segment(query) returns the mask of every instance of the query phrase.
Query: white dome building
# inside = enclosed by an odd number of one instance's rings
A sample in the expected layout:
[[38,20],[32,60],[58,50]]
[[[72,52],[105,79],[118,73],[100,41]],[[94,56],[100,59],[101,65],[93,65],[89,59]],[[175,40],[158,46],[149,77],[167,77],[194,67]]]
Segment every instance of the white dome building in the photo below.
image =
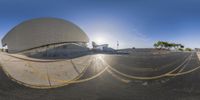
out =
[[7,46],[8,50],[8,52],[19,52],[24,51],[31,50],[35,48],[41,47],[54,44],[67,43],[75,43],[84,44],[88,42],[89,42],[88,36],[77,26],[74,24],[68,21],[62,19],[54,18],[38,18],[36,19],[29,20],[21,23],[15,27],[10,31],[6,34],[2,40],[2,44],[3,46]]
[[[21,23],[15,27],[10,31],[6,34],[2,40],[2,44],[3,46],[7,46],[8,50],[8,52],[13,53],[21,53],[25,54],[29,56],[35,56],[39,57],[44,56],[52,57],[59,56],[65,56],[70,55],[75,52],[82,53],[80,52],[88,51],[88,48],[86,47],[86,43],[90,42],[89,41],[88,37],[79,27],[72,23],[68,21],[62,19],[54,18],[39,18],[30,20]],[[69,45],[71,46],[66,46]]]

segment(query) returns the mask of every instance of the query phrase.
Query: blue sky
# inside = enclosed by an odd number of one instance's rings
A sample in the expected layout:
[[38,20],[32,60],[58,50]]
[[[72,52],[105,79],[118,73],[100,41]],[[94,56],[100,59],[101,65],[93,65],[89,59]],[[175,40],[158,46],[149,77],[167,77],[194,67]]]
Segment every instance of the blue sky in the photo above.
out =
[[11,29],[16,25],[25,20],[33,18],[44,17],[53,17],[62,18],[70,21],[76,24],[84,30],[88,35],[91,41],[96,41],[102,43],[108,43],[111,47],[116,48],[116,43],[118,40],[120,44],[120,48],[135,47],[152,47],[154,42],[160,40],[181,43],[188,47],[194,48],[195,47],[200,47],[200,0],[0,0],[0,39]]

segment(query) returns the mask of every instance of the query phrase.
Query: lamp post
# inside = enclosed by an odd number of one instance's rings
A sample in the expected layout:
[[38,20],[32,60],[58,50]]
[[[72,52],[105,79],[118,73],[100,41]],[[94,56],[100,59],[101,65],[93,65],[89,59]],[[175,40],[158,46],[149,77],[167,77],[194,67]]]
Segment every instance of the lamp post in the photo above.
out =
[[119,41],[117,41],[117,51],[119,46]]

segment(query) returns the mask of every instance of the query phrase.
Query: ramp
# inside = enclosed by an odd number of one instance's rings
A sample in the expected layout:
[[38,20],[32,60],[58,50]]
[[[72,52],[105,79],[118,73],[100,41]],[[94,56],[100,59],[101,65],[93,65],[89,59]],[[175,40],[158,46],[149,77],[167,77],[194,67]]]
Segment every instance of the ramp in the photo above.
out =
[[85,56],[73,59],[67,60],[47,60],[33,59],[21,56],[13,55],[9,55],[5,53],[1,53],[0,62],[1,65],[3,70],[7,75],[9,77],[14,81],[18,82],[18,83],[29,87],[36,88],[53,88],[63,86],[68,84],[68,82],[78,79],[84,72],[90,64],[91,62],[92,56]]

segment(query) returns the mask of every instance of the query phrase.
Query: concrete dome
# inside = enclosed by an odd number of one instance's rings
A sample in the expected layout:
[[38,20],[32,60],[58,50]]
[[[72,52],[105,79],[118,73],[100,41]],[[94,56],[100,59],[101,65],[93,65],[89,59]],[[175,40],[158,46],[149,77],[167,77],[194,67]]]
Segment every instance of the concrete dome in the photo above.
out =
[[68,21],[62,19],[54,18],[39,18],[35,19],[29,20],[21,23],[15,27],[10,31],[6,34],[2,40],[2,45],[5,46],[7,45],[9,53],[10,52],[18,52],[35,48],[47,45],[61,43],[85,43],[89,42],[88,36],[77,26],[74,24]]

